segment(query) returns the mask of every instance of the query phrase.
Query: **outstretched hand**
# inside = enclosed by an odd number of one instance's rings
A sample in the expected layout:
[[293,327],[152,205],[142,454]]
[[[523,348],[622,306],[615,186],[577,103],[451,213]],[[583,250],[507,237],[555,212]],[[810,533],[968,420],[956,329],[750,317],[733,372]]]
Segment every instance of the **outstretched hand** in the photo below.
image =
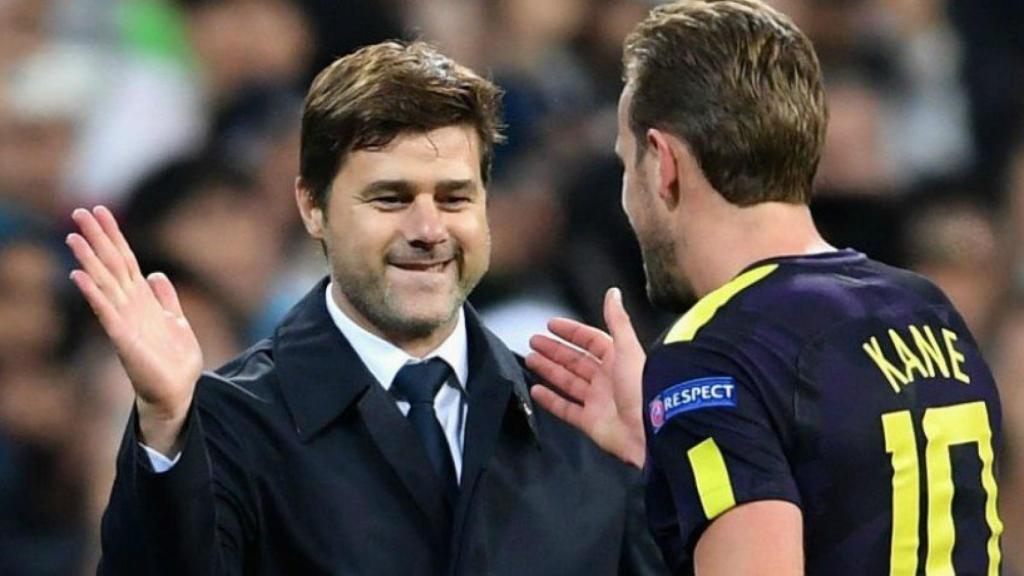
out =
[[137,395],[140,427],[145,443],[167,455],[174,450],[203,365],[202,353],[195,335],[184,316],[174,287],[164,274],[156,273],[143,277],[135,256],[122,234],[112,213],[103,206],[91,210],[76,209],[71,216],[81,232],[69,234],[66,241],[82,268],[73,271],[70,277],[86,299],[113,344]]
[[606,293],[604,304],[604,315],[610,334],[574,320],[555,318],[548,323],[548,328],[560,341],[543,335],[534,335],[529,342],[533,351],[526,358],[527,366],[552,385],[558,393],[542,385],[532,386],[531,395],[545,409],[584,432],[602,449],[637,467],[642,467],[645,459],[644,433],[641,408],[642,400],[641,377],[646,356],[622,303],[621,294],[616,287]]

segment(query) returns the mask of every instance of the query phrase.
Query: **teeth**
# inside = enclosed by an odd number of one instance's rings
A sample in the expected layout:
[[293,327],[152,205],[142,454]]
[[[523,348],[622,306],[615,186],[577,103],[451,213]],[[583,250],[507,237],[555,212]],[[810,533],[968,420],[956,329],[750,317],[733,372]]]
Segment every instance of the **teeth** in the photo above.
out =
[[439,272],[443,270],[447,263],[437,263],[439,264],[427,265],[420,265],[412,264],[402,265],[400,264],[395,266],[402,269],[412,271],[435,272]]

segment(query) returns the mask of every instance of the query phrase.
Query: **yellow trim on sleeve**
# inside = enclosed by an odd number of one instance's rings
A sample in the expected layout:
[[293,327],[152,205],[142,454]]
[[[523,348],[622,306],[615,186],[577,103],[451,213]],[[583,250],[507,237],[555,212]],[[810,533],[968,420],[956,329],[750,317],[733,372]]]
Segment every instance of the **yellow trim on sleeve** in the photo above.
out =
[[778,268],[778,264],[767,264],[747,271],[702,298],[676,322],[666,336],[663,343],[668,344],[691,341],[694,337],[697,331],[711,320],[719,308],[725,304],[738,293],[766,277]]
[[735,506],[736,504],[731,482],[721,451],[713,438],[709,438],[687,451],[687,455],[693,471],[700,500],[706,517],[710,520]]

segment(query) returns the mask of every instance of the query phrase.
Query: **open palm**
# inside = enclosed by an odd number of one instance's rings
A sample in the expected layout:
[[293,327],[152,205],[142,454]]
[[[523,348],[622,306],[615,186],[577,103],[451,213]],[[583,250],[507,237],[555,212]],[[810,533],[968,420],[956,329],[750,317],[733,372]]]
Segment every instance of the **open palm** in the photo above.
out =
[[195,335],[184,316],[175,289],[165,275],[156,273],[144,278],[133,253],[120,231],[113,215],[103,206],[91,211],[83,209],[74,210],[72,217],[81,232],[68,235],[67,242],[82,268],[71,273],[71,278],[87,300],[113,344],[137,395],[140,417],[168,421],[182,420],[187,410],[203,365],[202,353]]
[[535,400],[553,414],[584,432],[601,448],[629,463],[641,468],[645,459],[644,437],[641,408],[642,401],[641,378],[646,357],[624,309],[618,289],[610,289],[605,299],[604,315],[611,334],[573,320],[557,318],[550,321],[548,327],[561,341],[540,334],[531,338],[530,344],[534,351],[526,359],[528,367],[552,385],[558,393],[542,385],[533,386],[531,393]]

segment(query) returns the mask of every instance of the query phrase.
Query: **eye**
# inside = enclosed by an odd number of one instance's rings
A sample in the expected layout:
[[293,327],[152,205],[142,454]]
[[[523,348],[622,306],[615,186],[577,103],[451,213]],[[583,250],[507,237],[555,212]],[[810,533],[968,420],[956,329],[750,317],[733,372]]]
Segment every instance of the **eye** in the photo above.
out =
[[399,208],[405,205],[407,201],[403,196],[396,194],[382,194],[372,198],[371,203],[378,207],[386,209],[394,209]]
[[456,209],[461,208],[471,203],[472,199],[469,195],[463,194],[452,194],[441,197],[438,202],[444,209]]

